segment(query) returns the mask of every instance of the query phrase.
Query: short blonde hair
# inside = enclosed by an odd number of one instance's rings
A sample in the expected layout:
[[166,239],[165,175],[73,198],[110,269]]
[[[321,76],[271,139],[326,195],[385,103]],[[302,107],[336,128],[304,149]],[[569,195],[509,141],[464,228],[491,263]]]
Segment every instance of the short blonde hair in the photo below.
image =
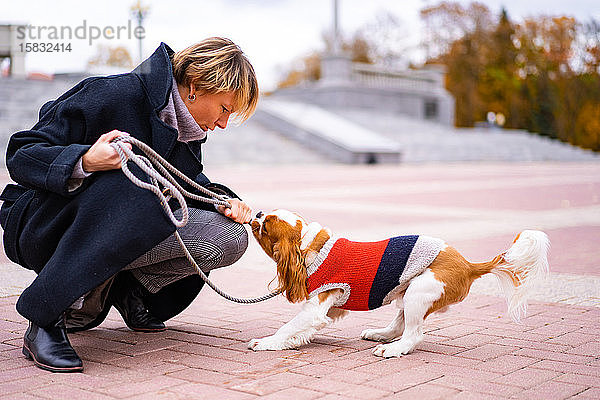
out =
[[237,121],[242,122],[248,119],[255,111],[259,96],[257,80],[253,67],[241,49],[228,38],[212,37],[204,40],[172,55],[173,74],[177,83],[188,87],[192,84],[198,89],[210,93],[218,93],[230,91],[235,91],[233,109]]

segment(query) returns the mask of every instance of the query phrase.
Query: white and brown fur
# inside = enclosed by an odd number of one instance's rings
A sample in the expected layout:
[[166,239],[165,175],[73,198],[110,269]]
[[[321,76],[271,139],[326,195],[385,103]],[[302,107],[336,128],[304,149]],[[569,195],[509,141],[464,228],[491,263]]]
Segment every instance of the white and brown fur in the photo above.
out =
[[[510,248],[490,261],[481,263],[470,263],[453,247],[445,245],[435,259],[422,273],[411,280],[406,290],[394,297],[398,306],[398,313],[388,326],[380,329],[366,329],[360,334],[363,339],[387,343],[376,346],[373,351],[375,355],[385,357],[397,357],[410,352],[423,340],[423,324],[426,317],[432,313],[445,311],[448,306],[462,301],[467,295],[474,280],[490,272],[498,278],[507,299],[509,315],[517,322],[525,313],[528,298],[534,285],[548,275],[547,253],[549,246],[548,238],[543,232],[527,230],[518,235]],[[331,289],[309,299],[307,287],[307,265],[331,236],[331,231],[314,222],[309,224],[300,216],[285,210],[276,210],[266,215],[259,214],[251,223],[254,236],[263,249],[277,264],[278,289],[282,290],[290,302],[306,301],[301,312],[277,331],[274,335],[250,341],[248,348],[255,350],[277,350],[295,348],[308,343],[316,332],[333,321],[345,316],[348,312],[333,306],[343,293],[341,289]]]

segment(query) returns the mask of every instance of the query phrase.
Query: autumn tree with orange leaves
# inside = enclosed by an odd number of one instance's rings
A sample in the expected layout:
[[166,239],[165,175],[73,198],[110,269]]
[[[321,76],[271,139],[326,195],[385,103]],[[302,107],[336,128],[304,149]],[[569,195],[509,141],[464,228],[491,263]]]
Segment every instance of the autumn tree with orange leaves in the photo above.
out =
[[446,86],[456,99],[456,125],[461,126],[472,126],[490,111],[503,113],[506,117],[506,127],[525,129],[600,152],[600,23],[594,20],[584,24],[578,22],[573,18],[561,16],[542,16],[526,19],[520,23],[512,22],[504,9],[499,16],[494,16],[484,4],[476,3],[464,6],[456,2],[444,2],[421,10],[421,17],[425,25],[425,47],[429,62],[446,64],[448,70]]

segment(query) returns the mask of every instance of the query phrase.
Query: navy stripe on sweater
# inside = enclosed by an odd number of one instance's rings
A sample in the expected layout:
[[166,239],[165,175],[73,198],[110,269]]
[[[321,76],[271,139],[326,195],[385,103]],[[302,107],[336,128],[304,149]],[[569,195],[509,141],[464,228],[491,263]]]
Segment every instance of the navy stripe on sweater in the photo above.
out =
[[386,295],[391,291],[399,284],[399,280],[414,246],[419,236],[417,235],[403,236],[395,237],[390,239],[382,257],[369,294],[369,309],[374,309],[381,306]]

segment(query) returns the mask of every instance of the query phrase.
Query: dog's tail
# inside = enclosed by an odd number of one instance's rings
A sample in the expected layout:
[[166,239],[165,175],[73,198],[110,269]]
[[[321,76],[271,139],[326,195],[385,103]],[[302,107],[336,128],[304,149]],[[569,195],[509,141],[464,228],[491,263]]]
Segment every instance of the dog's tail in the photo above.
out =
[[549,271],[547,255],[550,244],[547,236],[544,232],[532,230],[525,230],[516,237],[511,247],[503,254],[498,256],[490,262],[472,265],[482,273],[493,273],[498,279],[502,290],[507,300],[509,314],[513,320],[517,322],[526,314],[527,302],[536,284],[547,278]]

